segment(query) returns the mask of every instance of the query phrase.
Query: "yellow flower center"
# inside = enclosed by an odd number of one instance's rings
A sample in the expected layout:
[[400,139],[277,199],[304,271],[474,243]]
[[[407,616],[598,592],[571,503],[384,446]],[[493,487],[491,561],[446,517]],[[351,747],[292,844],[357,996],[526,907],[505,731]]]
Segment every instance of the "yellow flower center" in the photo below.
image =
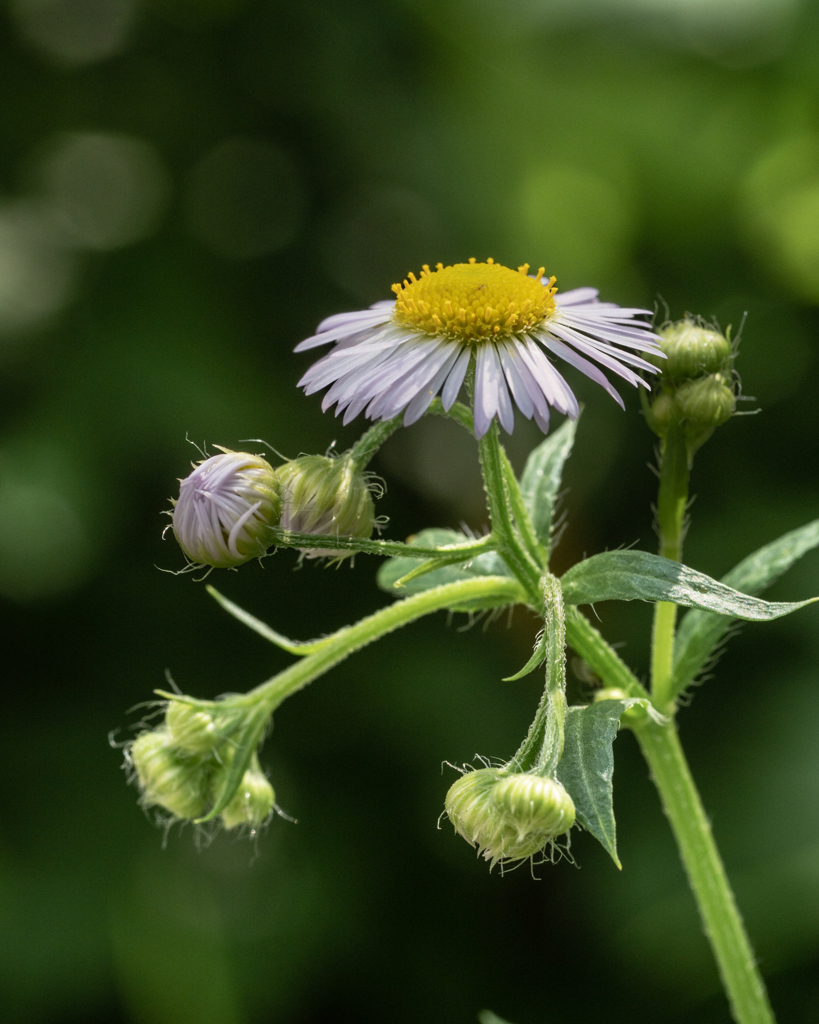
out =
[[397,298],[393,318],[396,323],[433,335],[448,337],[462,342],[475,343],[484,339],[524,333],[540,324],[553,313],[555,307],[554,296],[557,290],[554,276],[543,284],[544,268],[540,268],[534,278],[528,276],[529,265],[525,264],[516,271],[495,263],[491,258],[485,263],[477,263],[473,257],[469,262],[445,267],[439,263],[434,272],[425,264],[419,279],[411,272],[407,281],[391,286]]

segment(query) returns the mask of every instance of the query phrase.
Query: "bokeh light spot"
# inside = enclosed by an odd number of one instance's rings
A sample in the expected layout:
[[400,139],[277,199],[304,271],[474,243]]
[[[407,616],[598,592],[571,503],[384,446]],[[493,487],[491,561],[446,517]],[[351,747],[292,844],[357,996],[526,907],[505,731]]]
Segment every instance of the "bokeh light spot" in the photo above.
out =
[[741,212],[748,239],[766,269],[773,272],[790,290],[813,302],[819,302],[819,139],[812,134],[790,138],[767,151],[751,169],[745,179]]
[[127,43],[134,20],[136,5],[134,0],[13,0],[11,10],[24,37],[37,48],[56,62],[66,66],[80,66],[103,60],[119,53]]
[[90,559],[90,544],[78,512],[64,495],[44,481],[4,475],[0,483],[0,522],[4,523],[0,536],[0,594],[13,600],[23,601],[52,596],[69,590],[84,578]]
[[103,251],[116,249],[144,238],[155,230],[165,207],[169,189],[167,174],[154,148],[142,139],[114,133],[73,133],[56,139],[42,163],[41,172],[46,201],[53,207],[56,223],[65,231],[67,242],[78,247]]
[[279,250],[294,239],[301,223],[305,199],[297,173],[289,156],[277,145],[257,139],[235,138],[221,144],[206,154],[193,171],[186,200],[189,226],[192,234],[218,255],[235,260],[246,260],[260,257]]
[[35,327],[62,308],[71,296],[75,268],[74,259],[56,243],[53,223],[48,210],[35,203],[15,202],[0,208],[0,335],[11,335]]
[[623,281],[624,265],[628,264],[633,221],[630,205],[620,190],[601,176],[574,166],[554,164],[534,168],[524,177],[518,197],[516,247],[536,255],[532,257],[546,266],[546,273],[556,275],[561,289],[593,282],[596,286]]
[[436,212],[424,198],[411,190],[399,187],[382,187],[371,189],[349,199],[328,221],[321,240],[322,266],[330,278],[349,291],[367,301],[390,298],[390,282],[404,278],[409,270],[427,263],[446,262],[446,255],[442,250],[443,232]]

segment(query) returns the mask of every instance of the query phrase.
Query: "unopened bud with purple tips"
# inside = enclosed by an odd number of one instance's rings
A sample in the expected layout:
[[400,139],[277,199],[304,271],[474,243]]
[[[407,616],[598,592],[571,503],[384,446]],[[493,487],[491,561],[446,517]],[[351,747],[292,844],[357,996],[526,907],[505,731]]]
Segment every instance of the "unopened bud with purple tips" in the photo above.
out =
[[174,503],[173,518],[173,531],[184,553],[193,563],[221,568],[233,567],[264,554],[274,541],[281,514],[280,487],[273,467],[261,457],[247,453],[220,449],[223,453],[201,461],[187,478],[180,481],[180,496]]

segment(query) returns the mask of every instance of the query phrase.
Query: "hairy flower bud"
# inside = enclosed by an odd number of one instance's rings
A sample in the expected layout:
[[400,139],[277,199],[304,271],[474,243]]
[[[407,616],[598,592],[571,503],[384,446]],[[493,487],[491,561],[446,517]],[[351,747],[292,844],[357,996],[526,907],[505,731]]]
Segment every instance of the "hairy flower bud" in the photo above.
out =
[[185,555],[194,563],[223,568],[232,567],[261,556],[274,541],[274,530],[278,526],[281,513],[280,489],[275,472],[268,462],[252,454],[221,449],[223,453],[201,461],[189,476],[180,482],[180,494],[173,511],[173,531]]
[[[282,491],[282,508],[281,527],[285,530],[322,536],[348,536],[369,539],[375,526],[373,502],[365,476],[350,457],[344,456],[335,459],[312,455],[302,457],[284,464],[276,472]],[[348,550],[310,549],[305,552],[310,557],[330,556],[339,557],[350,555]]]
[[575,809],[571,797],[557,780],[526,773],[513,773],[506,769],[484,768],[465,774],[450,787],[445,802],[446,812],[456,831],[480,851],[493,867],[499,861],[507,862],[528,858],[540,852],[549,841],[570,830],[575,821]]
[[202,759],[186,755],[175,745],[169,732],[165,729],[143,732],[130,746],[130,758],[136,770],[142,793],[142,801],[146,806],[155,805],[162,807],[181,819],[193,819],[201,816],[208,802],[210,764]]
[[168,705],[165,717],[165,723],[174,744],[181,750],[188,753],[206,753],[213,750],[218,739],[218,731],[213,716],[207,711],[181,700],[171,700]]
[[664,379],[676,381],[696,378],[706,374],[713,374],[728,369],[731,358],[731,346],[726,337],[713,328],[702,325],[697,320],[687,317],[682,320],[660,328],[658,332],[662,352],[667,356],[665,360],[654,358],[654,362],[660,369]]
[[718,373],[700,379],[682,384],[678,390],[675,401],[678,412],[685,434],[687,445],[691,454],[708,439],[716,428],[726,422],[734,413],[736,402],[735,394],[723,374]]
[[221,813],[221,818],[225,828],[230,829],[241,825],[258,826],[264,823],[273,809],[275,801],[275,794],[272,786],[262,771],[255,753],[249,767],[245,772],[239,787],[236,793]]
[[676,414],[674,395],[662,390],[659,395],[652,400],[646,398],[644,394],[640,394],[643,401],[646,419],[650,427],[658,436],[663,437],[668,431],[672,420]]

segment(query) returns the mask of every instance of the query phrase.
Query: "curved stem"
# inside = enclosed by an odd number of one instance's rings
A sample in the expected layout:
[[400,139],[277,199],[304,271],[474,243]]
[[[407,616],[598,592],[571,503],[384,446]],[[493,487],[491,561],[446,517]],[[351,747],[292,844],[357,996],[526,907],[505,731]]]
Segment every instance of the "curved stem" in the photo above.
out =
[[454,561],[467,560],[486,551],[494,549],[497,545],[491,534],[469,543],[443,546],[439,548],[418,546],[392,541],[373,540],[348,536],[319,535],[281,530],[276,530],[274,546],[326,550],[330,551],[343,550],[355,553],[372,554],[384,557],[408,557],[420,559],[445,557]]
[[774,1018],[764,985],[704,810],[678,737],[673,721],[663,726],[646,719],[642,724],[633,727],[675,836],[686,873],[696,899],[704,929],[714,952],[735,1020],[741,1024],[773,1024]]
[[648,693],[612,647],[604,639],[599,632],[574,605],[566,608],[566,628],[567,642],[587,663],[595,674],[603,680],[606,686],[623,690],[629,697],[648,698]]
[[557,767],[563,752],[566,709],[566,640],[565,615],[562,591],[559,580],[548,573],[542,580],[543,592],[543,610],[545,621],[545,650],[547,662],[546,681],[543,695],[534,719],[524,741],[511,762],[519,771],[531,771],[544,777],[555,778]]
[[284,699],[305,686],[353,653],[390,632],[437,610],[485,602],[487,607],[508,605],[525,600],[525,595],[517,581],[504,577],[486,576],[444,585],[394,603],[336,634],[332,642],[298,662],[241,697],[235,699],[235,703],[262,704],[270,714]]
[[389,420],[378,422],[363,434],[350,450],[349,454],[359,470],[363,470],[371,460],[385,441],[402,426],[403,414]]

